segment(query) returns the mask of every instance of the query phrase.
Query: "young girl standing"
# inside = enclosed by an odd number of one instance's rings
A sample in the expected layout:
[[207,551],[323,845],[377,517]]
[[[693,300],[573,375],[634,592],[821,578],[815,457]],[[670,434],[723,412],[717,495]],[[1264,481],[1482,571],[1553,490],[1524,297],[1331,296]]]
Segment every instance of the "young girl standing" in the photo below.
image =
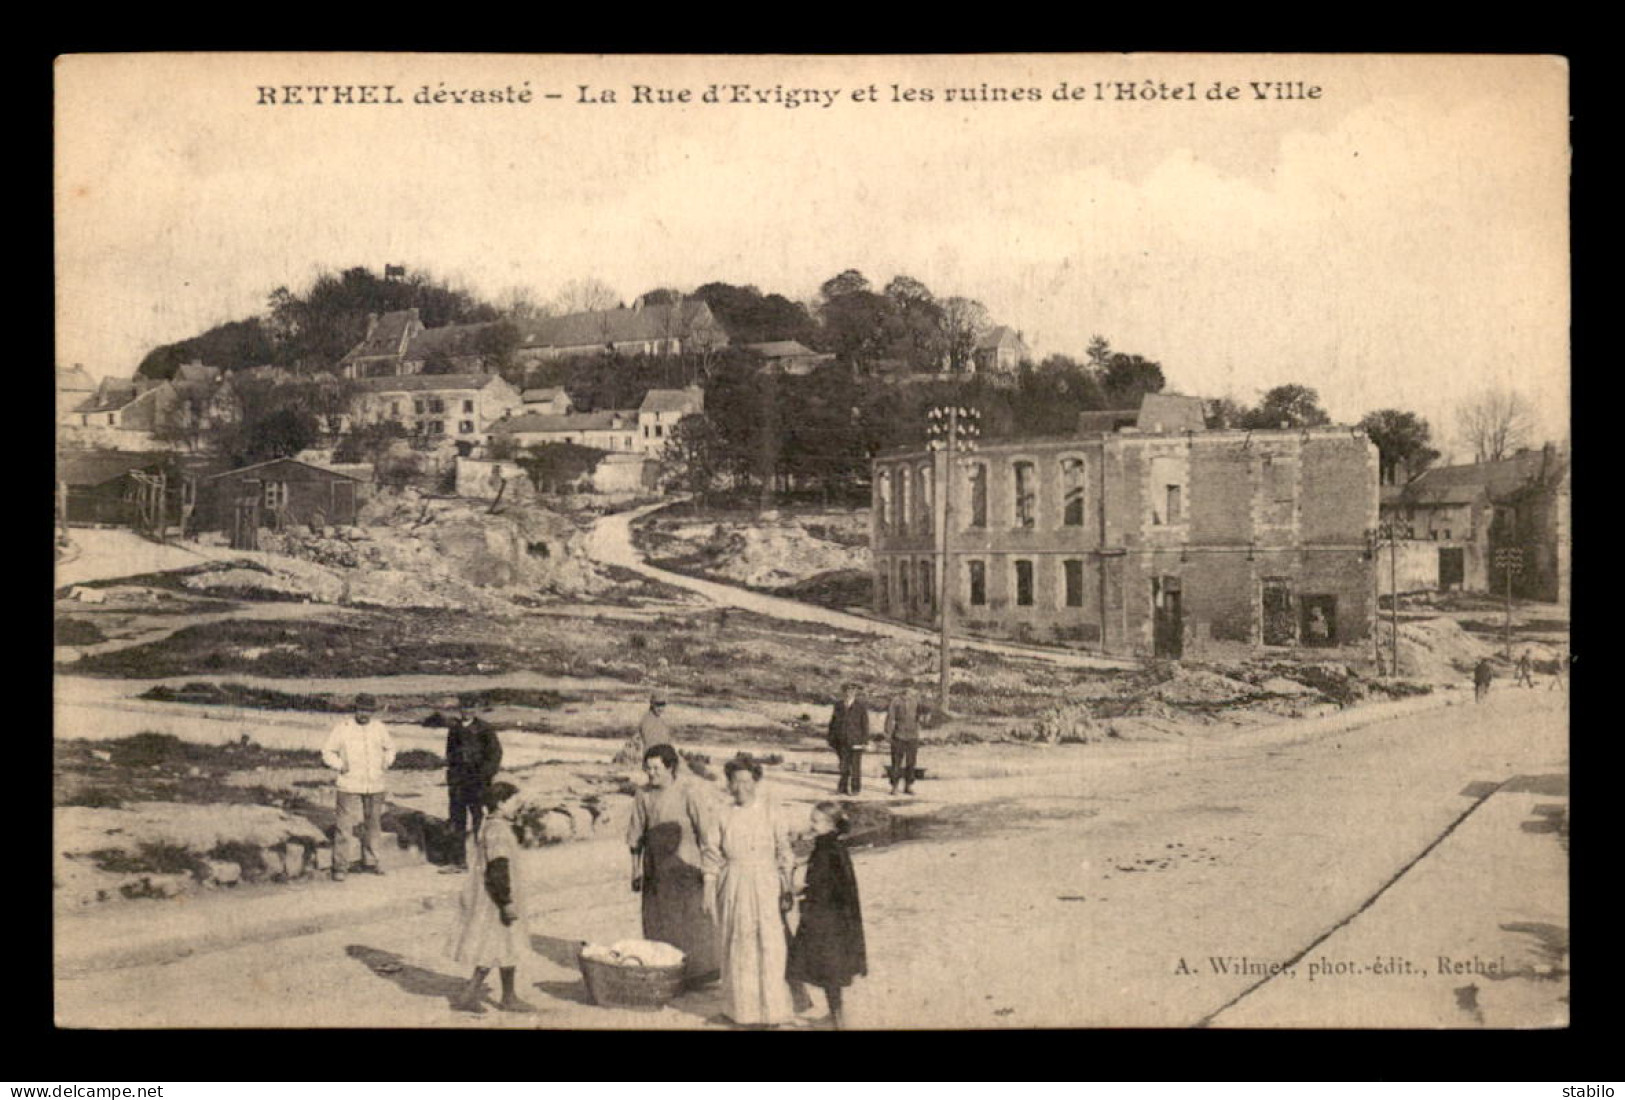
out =
[[487,813],[478,834],[470,876],[460,900],[460,916],[450,944],[450,954],[458,961],[475,967],[469,984],[452,1002],[453,1009],[482,1015],[486,978],[493,967],[500,971],[503,994],[499,1010],[531,1014],[536,1008],[518,996],[515,987],[517,963],[530,949],[524,919],[525,901],[518,840],[512,818],[519,805],[517,787],[501,780],[490,785],[485,798]]
[[849,825],[843,809],[835,802],[820,802],[811,812],[811,827],[815,837],[802,892],[799,924],[789,951],[787,976],[791,981],[823,988],[836,1029],[844,1028],[843,991],[855,976],[866,975],[866,950],[857,885],[851,859],[841,840]]

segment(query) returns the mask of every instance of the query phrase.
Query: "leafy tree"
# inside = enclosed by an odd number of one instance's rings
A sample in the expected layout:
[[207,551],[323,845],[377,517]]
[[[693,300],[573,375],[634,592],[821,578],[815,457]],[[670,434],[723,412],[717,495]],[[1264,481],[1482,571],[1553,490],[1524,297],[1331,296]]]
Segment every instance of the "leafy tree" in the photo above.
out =
[[163,409],[154,430],[154,437],[163,442],[181,443],[194,453],[199,449],[205,437],[214,394],[211,388],[201,385],[176,385],[172,402]]
[[1385,484],[1400,485],[1412,480],[1440,457],[1439,452],[1430,446],[1430,429],[1426,420],[1413,413],[1391,408],[1370,412],[1357,425],[1367,433],[1379,450],[1380,481]]
[[1299,428],[1320,426],[1330,424],[1330,417],[1320,405],[1318,392],[1313,388],[1295,384],[1288,384],[1275,387],[1267,391],[1256,408],[1247,413],[1242,426],[1253,429]]
[[385,419],[353,428],[340,439],[333,453],[333,461],[341,463],[371,462],[376,467],[384,456],[392,450],[397,443],[409,439],[409,434],[404,425],[397,421]]
[[1102,373],[1109,367],[1113,353],[1109,343],[1104,336],[1096,334],[1092,336],[1086,352],[1087,363],[1091,369]]
[[229,371],[274,362],[277,353],[272,341],[271,333],[258,317],[218,325],[193,338],[155,348],[144,357],[136,371],[140,377],[156,379],[172,379],[182,364],[194,361],[200,361]]
[[608,452],[594,448],[566,442],[537,444],[526,447],[515,460],[528,476],[537,491],[562,492],[593,471]]
[[1232,429],[1245,427],[1245,423],[1249,410],[1229,395],[1210,401],[1205,419],[1208,429]]
[[719,281],[700,286],[692,296],[705,302],[734,345],[790,340],[812,345],[818,340],[817,326],[805,307],[778,294],[763,295],[756,286],[736,286]]
[[1113,352],[1099,377],[1100,386],[1112,408],[1136,408],[1145,394],[1159,392],[1165,387],[1165,378],[1160,364],[1137,355]]
[[668,287],[661,287],[644,292],[640,297],[645,306],[659,306],[677,304],[685,298],[682,292],[674,288]]
[[893,356],[906,362],[912,372],[939,371],[946,353],[946,340],[943,321],[944,311],[930,291],[922,282],[907,275],[897,275],[886,285],[885,296],[893,305],[895,334],[891,351]]
[[830,299],[823,304],[820,310],[826,344],[857,374],[868,373],[885,354],[897,334],[894,305],[885,297],[867,290],[854,290]]
[[690,493],[703,505],[708,505],[726,470],[726,451],[724,437],[705,414],[691,414],[684,417],[674,426],[661,459],[663,478]]
[[855,269],[847,269],[823,283],[820,288],[820,294],[823,301],[827,302],[846,295],[871,292],[871,284],[863,274]]
[[1533,434],[1534,420],[1533,410],[1526,398],[1515,389],[1486,389],[1459,405],[1456,411],[1457,426],[1462,440],[1472,449],[1476,462],[1498,461],[1514,453],[1519,447],[1527,446]]
[[458,367],[454,360],[441,348],[434,348],[425,358],[421,373],[428,375],[448,375],[458,373]]
[[276,350],[272,362],[303,371],[330,369],[366,335],[369,316],[416,308],[425,327],[496,321],[500,311],[465,290],[436,281],[427,271],[415,271],[403,279],[382,279],[361,266],[338,273],[322,272],[302,295],[280,286],[269,297],[265,326]]

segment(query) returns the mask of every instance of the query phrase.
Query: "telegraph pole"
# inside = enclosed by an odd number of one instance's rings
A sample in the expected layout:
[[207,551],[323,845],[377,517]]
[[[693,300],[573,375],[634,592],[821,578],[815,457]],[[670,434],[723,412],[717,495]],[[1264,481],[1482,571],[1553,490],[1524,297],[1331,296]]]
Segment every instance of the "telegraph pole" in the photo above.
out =
[[1522,571],[1522,549],[1518,547],[1499,548],[1495,554],[1495,562],[1504,574],[1505,596],[1505,615],[1503,635],[1504,658],[1511,660],[1512,581],[1515,574]]
[[1380,527],[1366,530],[1367,546],[1367,557],[1373,564],[1372,614],[1370,631],[1372,646],[1373,667],[1380,675],[1382,666],[1380,628],[1380,572],[1379,543]]
[[1390,552],[1390,621],[1391,627],[1390,658],[1391,676],[1398,677],[1398,615],[1397,548],[1396,525],[1391,522],[1387,525],[1386,534],[1388,539]]
[[953,406],[932,408],[927,432],[932,436],[928,446],[931,451],[942,451],[945,458],[940,488],[944,505],[943,510],[939,575],[937,579],[939,622],[939,666],[938,709],[943,716],[948,716],[951,680],[950,652],[952,627],[952,538],[954,522],[954,474],[959,452],[973,450],[975,443],[961,436],[974,436],[977,432],[975,421],[979,418],[976,410]]

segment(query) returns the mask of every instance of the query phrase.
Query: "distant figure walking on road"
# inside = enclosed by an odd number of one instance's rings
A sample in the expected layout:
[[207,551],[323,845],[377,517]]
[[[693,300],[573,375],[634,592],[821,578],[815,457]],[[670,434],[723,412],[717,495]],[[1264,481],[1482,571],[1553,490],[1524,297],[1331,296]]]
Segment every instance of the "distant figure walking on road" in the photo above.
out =
[[1531,689],[1535,687],[1532,672],[1532,663],[1530,653],[1526,650],[1521,654],[1517,663],[1515,683],[1516,686],[1525,686]]
[[454,864],[446,870],[466,872],[468,840],[471,835],[477,837],[482,823],[485,794],[500,768],[503,750],[496,729],[478,715],[479,698],[466,693],[458,698],[458,716],[447,725],[446,758],[450,824],[458,842]]
[[1474,669],[1475,702],[1482,702],[1488,694],[1493,675],[1493,670],[1490,661],[1486,658],[1480,660]]
[[[378,707],[375,696],[363,692],[355,697],[354,713],[334,726],[322,751],[325,765],[339,773],[336,781],[337,829],[334,841],[332,877],[341,882],[351,869],[381,875],[377,854],[381,833],[381,819],[386,788],[384,773],[393,763],[397,751],[387,726],[373,717]],[[360,863],[354,863],[355,829],[361,827]]]
[[673,731],[664,716],[667,703],[665,692],[657,691],[651,695],[647,711],[642,715],[636,732],[613,758],[616,763],[642,765],[647,750],[661,744],[676,746]]
[[859,697],[857,684],[849,683],[843,686],[843,698],[835,704],[828,730],[828,743],[838,756],[840,775],[837,793],[856,795],[861,793],[863,753],[870,742],[869,717],[866,703]]
[[1548,691],[1557,690],[1566,690],[1565,680],[1569,661],[1568,651],[1564,650],[1558,653],[1554,666],[1553,676],[1548,686]]
[[901,781],[904,794],[913,794],[912,787],[915,776],[919,743],[919,699],[913,688],[906,686],[889,704],[884,731],[889,740],[891,757],[890,793],[896,795]]
[[474,847],[473,873],[460,896],[459,918],[447,951],[455,960],[475,967],[468,985],[451,1003],[455,1010],[482,1015],[487,994],[485,983],[491,969],[499,969],[503,995],[497,1007],[507,1012],[534,1013],[535,1007],[518,996],[516,989],[516,966],[531,949],[525,922],[527,896],[518,839],[512,818],[520,803],[516,786],[500,780],[490,785],[485,798],[486,815]]

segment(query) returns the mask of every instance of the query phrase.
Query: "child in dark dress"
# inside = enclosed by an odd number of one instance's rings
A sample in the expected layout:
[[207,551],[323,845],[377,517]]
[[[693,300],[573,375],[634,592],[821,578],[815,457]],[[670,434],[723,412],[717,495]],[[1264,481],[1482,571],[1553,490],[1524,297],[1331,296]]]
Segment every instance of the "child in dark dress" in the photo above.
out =
[[842,808],[835,802],[821,802],[812,809],[811,825],[815,838],[801,895],[800,921],[789,951],[786,977],[793,983],[818,986],[825,992],[834,1028],[844,1028],[843,991],[855,976],[867,975],[865,943],[857,885],[851,859],[840,839],[849,826]]

